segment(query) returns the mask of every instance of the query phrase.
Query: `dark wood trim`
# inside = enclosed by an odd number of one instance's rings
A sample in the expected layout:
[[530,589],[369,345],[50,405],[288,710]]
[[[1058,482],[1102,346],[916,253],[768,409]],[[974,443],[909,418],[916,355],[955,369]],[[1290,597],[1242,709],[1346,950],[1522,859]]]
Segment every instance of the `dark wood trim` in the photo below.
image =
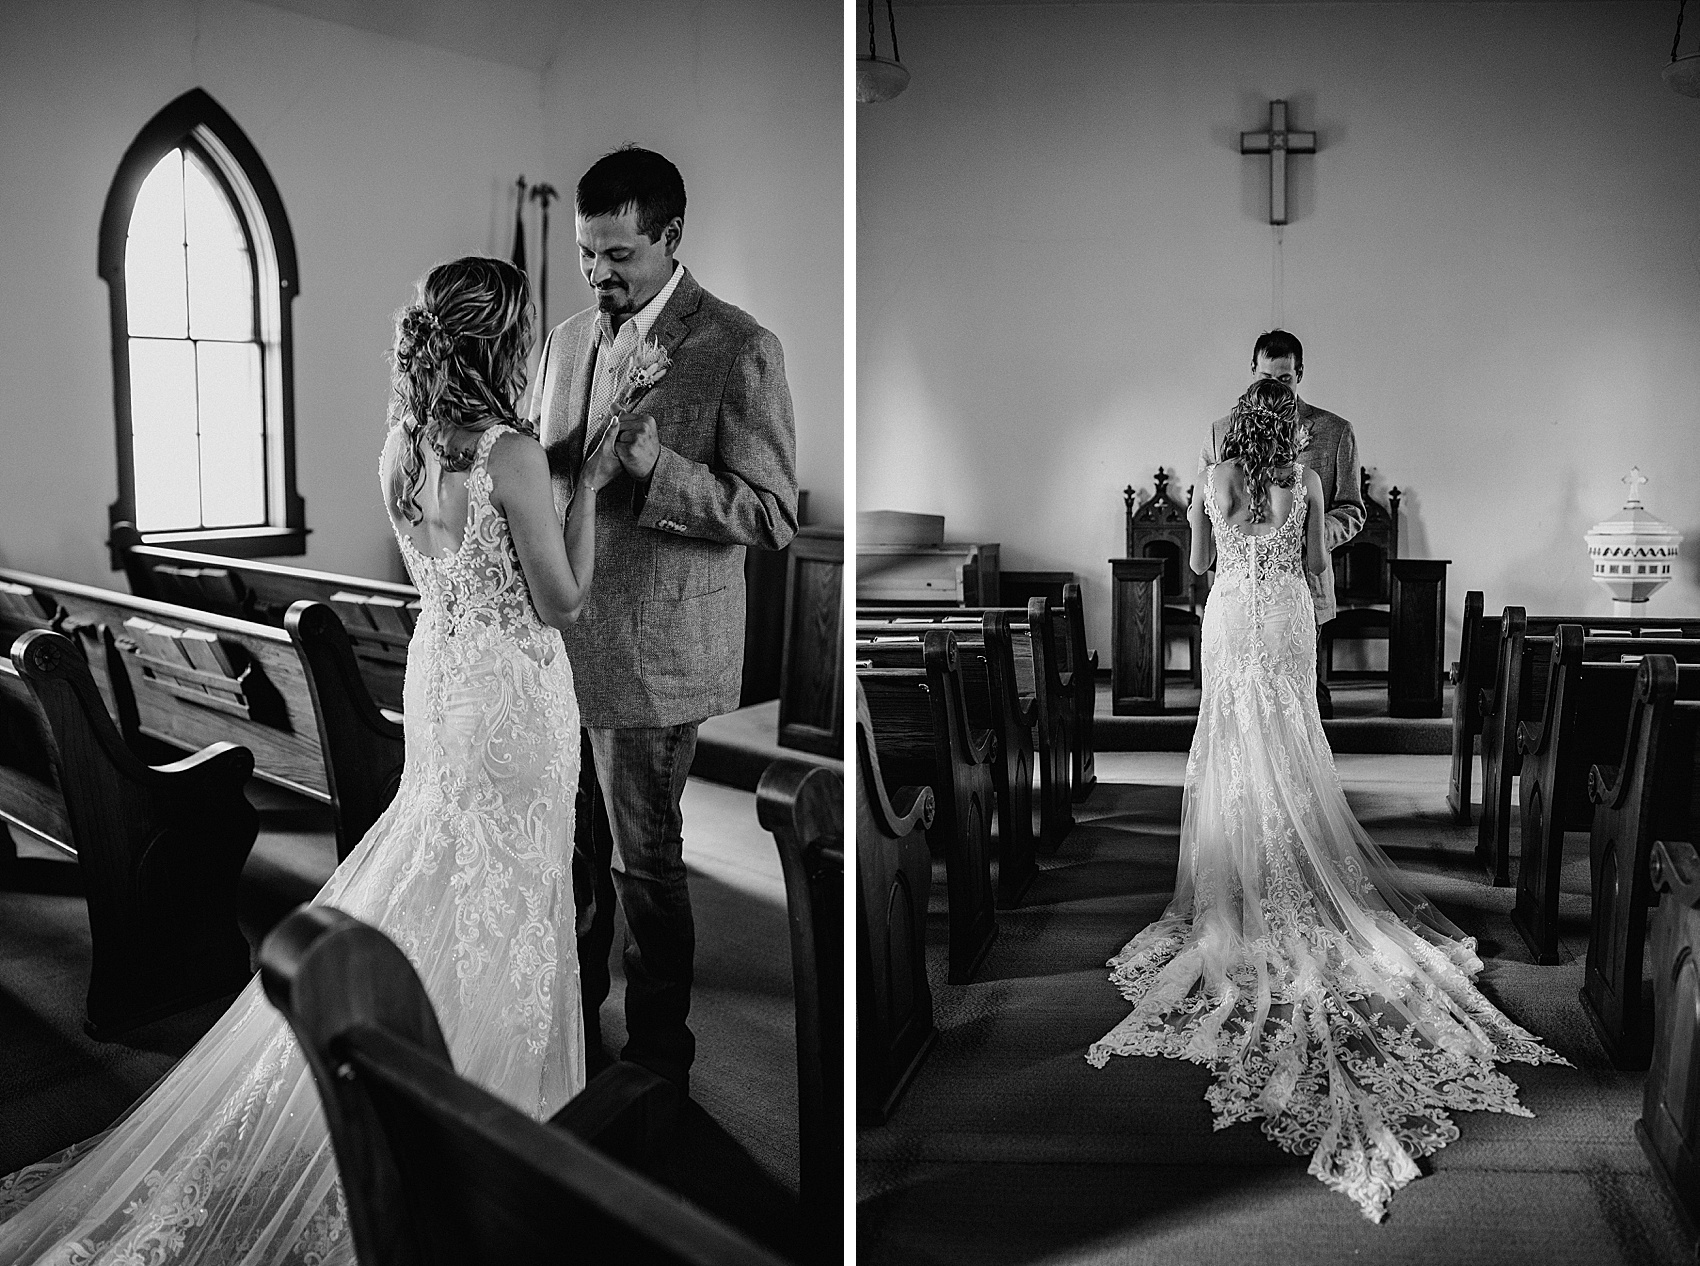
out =
[[1150,558],[1109,559],[1112,569],[1112,711],[1114,715],[1161,714],[1165,709],[1165,686],[1162,587],[1164,565],[1162,559]]

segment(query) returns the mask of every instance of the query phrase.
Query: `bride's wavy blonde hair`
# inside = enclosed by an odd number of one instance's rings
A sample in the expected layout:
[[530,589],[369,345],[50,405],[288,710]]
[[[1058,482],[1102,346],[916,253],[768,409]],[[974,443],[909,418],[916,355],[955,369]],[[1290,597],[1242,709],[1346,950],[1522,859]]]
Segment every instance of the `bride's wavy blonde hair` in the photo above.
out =
[[428,444],[442,450],[455,429],[478,432],[503,422],[530,433],[531,427],[517,417],[517,403],[525,385],[526,361],[532,338],[532,307],[526,274],[505,260],[471,255],[437,265],[418,283],[415,300],[397,313],[392,359],[392,397],[389,412],[390,425],[401,429],[404,440],[398,463],[399,482],[391,492],[397,514],[412,524],[423,518],[417,499],[424,477],[423,448]]
[[1221,460],[1238,459],[1245,474],[1249,497],[1248,517],[1251,523],[1263,523],[1268,511],[1268,490],[1271,484],[1284,488],[1293,488],[1298,473],[1291,469],[1281,476],[1274,473],[1278,468],[1291,466],[1309,442],[1308,429],[1298,423],[1296,396],[1288,386],[1273,379],[1260,379],[1247,389],[1232,410],[1220,454]]

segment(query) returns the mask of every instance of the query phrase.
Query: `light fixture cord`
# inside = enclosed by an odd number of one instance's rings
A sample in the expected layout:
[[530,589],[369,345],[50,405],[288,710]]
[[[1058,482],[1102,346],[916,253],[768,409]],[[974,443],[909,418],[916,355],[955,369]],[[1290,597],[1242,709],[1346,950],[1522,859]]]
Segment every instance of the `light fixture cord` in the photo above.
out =
[[868,0],[868,18],[869,58],[877,57],[877,49],[875,39],[875,17],[873,7],[873,0]]
[[[895,31],[895,23],[892,0],[887,0],[888,16],[888,27],[893,48],[893,61],[901,63]],[[1680,28],[1680,11],[1679,13],[1679,30]]]
[[1686,0],[1680,0],[1676,31],[1671,52],[1671,59],[1674,63],[1677,59]]

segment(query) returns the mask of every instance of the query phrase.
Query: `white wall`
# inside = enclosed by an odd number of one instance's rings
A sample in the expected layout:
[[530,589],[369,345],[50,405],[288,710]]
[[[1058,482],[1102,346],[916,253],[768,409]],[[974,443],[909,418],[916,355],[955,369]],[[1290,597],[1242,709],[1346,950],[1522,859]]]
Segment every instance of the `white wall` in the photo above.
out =
[[154,113],[185,91],[201,86],[230,113],[259,151],[280,191],[295,235],[302,287],[294,307],[297,485],[307,504],[309,566],[379,576],[395,575],[395,553],[377,492],[376,463],[385,423],[391,313],[407,301],[416,278],[440,258],[507,247],[499,209],[507,183],[539,154],[542,121],[537,74],[235,0],[7,2],[0,46],[0,226],[0,558],[7,565],[98,584],[117,584],[102,547],[116,481],[107,287],[95,272],[98,224],[106,193],[124,150]]
[[[1689,535],[1682,575],[1653,600],[1653,611],[1700,610],[1700,100],[1677,97],[1661,83],[1675,12],[1664,3],[1468,4],[903,6],[897,20],[912,86],[893,102],[858,107],[859,329],[858,506],[944,513],[952,538],[1000,541],[1006,568],[1076,570],[1084,580],[1094,645],[1109,646],[1109,558],[1123,553],[1122,486],[1145,487],[1159,462],[1191,481],[1202,431],[1245,387],[1254,337],[1279,320],[1306,343],[1303,396],[1353,421],[1365,463],[1406,492],[1402,553],[1450,559],[1451,655],[1465,589],[1485,589],[1488,606],[1604,613],[1609,599],[1590,579],[1581,533],[1619,507],[1631,463],[1648,473],[1647,506]],[[1267,161],[1238,155],[1238,132],[1262,129],[1274,97],[1292,102],[1291,126],[1318,131],[1321,153],[1292,159],[1294,222],[1285,229],[1280,306],[1275,303],[1273,230],[1265,223]]]
[[[571,198],[579,176],[601,155],[628,141],[658,151],[678,165],[687,188],[686,230],[679,256],[707,290],[749,312],[781,339],[796,414],[799,484],[809,491],[808,517],[816,524],[843,524],[843,334],[842,27],[839,6],[831,0],[634,0],[624,4],[587,6],[569,28],[543,81],[547,166],[563,199],[551,221],[551,321],[561,319],[593,302],[575,262]],[[632,55],[634,37],[646,42],[645,56]]]
[[[384,577],[400,567],[377,494],[376,465],[385,422],[392,315],[430,264],[468,252],[510,252],[513,178],[548,179],[566,192],[595,155],[627,138],[651,143],[681,163],[691,194],[686,257],[710,289],[752,311],[784,341],[797,408],[801,465],[815,521],[842,522],[840,63],[833,6],[769,0],[762,5],[561,6],[561,31],[539,31],[538,39],[562,44],[559,65],[535,72],[236,0],[0,0],[0,396],[0,564],[100,584],[122,584],[106,565],[107,507],[116,495],[108,291],[96,272],[97,224],[121,154],[158,109],[194,86],[209,91],[251,138],[279,187],[296,239],[302,291],[294,306],[297,478],[311,529],[305,566]],[[553,319],[582,306],[583,288],[572,268],[570,200],[553,218]],[[633,31],[623,15],[644,11],[651,80],[642,105],[633,105]]]

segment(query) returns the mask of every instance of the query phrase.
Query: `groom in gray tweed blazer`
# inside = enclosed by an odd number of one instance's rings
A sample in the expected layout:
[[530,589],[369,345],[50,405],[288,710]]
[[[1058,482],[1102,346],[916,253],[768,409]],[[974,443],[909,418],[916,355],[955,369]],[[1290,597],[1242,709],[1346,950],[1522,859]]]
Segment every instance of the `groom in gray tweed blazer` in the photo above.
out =
[[[1319,475],[1323,489],[1326,513],[1323,525],[1323,544],[1330,553],[1347,543],[1362,529],[1365,519],[1360,480],[1360,467],[1355,434],[1348,420],[1298,399],[1298,420],[1311,433],[1307,448],[1299,455],[1299,461]],[[1303,349],[1299,339],[1285,330],[1275,329],[1260,335],[1254,345],[1252,367],[1254,380],[1267,378],[1282,382],[1296,392],[1303,375]],[[1328,568],[1319,575],[1307,573],[1318,629],[1337,614],[1333,570]],[[1200,454],[1199,470],[1216,462],[1231,419],[1225,416],[1214,423]],[[1319,674],[1317,682],[1318,708],[1324,718],[1333,716],[1331,693]]]
[[[577,185],[575,223],[581,268],[598,301],[548,332],[533,407],[562,506],[579,490],[587,445],[606,432],[624,469],[599,495],[594,578],[579,619],[563,635],[574,672],[584,737],[574,873],[587,1052],[593,1074],[605,1059],[598,1012],[609,991],[616,893],[630,931],[625,953],[627,1043],[620,1054],[687,1089],[695,1039],[686,1022],[693,972],[694,930],[682,854],[681,799],[701,720],[738,707],[742,669],[745,546],[782,549],[796,531],[796,487],[792,406],[779,341],[746,313],[706,292],[674,257],[683,231],[685,192],[678,170],[659,154],[630,147],[605,155]],[[627,411],[617,413],[618,375],[634,348],[654,341],[672,360],[665,376]]]

